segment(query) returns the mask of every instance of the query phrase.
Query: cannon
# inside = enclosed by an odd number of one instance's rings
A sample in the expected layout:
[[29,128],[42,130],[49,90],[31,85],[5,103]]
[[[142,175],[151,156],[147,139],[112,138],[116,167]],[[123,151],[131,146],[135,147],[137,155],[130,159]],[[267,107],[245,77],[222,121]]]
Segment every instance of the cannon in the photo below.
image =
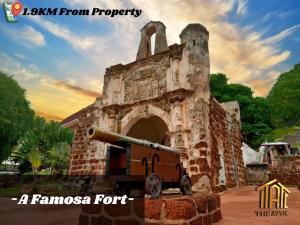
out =
[[[160,196],[163,189],[170,188],[180,188],[183,195],[191,194],[191,179],[187,174],[180,161],[180,156],[178,152],[175,148],[170,147],[140,139],[122,135],[114,132],[104,130],[95,126],[90,126],[87,131],[87,137],[91,139],[101,141],[110,144],[107,149],[106,158],[105,175],[115,180],[116,192],[130,194],[130,189],[137,186],[140,191],[143,191],[155,198]],[[144,181],[136,180],[137,176],[143,178]]]

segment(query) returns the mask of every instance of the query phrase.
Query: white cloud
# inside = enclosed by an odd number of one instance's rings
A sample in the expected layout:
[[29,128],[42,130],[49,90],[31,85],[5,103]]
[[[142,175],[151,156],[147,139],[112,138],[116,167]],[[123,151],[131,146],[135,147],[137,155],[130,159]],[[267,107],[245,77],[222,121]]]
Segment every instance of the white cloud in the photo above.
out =
[[16,29],[15,27],[11,26],[4,26],[6,25],[0,23],[0,31],[4,34],[8,36],[13,40],[18,43],[30,48],[35,47],[41,47],[46,45],[46,43],[44,35],[40,32],[35,29],[31,26],[25,26],[21,28]]
[[30,26],[26,26],[21,30],[20,34],[18,34],[20,39],[22,39],[27,42],[33,44],[37,46],[42,46],[46,45],[46,42],[44,37],[42,33],[39,32],[32,27]]
[[265,43],[270,44],[274,44],[279,42],[290,35],[294,32],[299,28],[300,28],[300,24],[293,26],[284,30],[277,34],[267,38],[265,41]]
[[15,56],[16,57],[22,60],[27,58],[26,57],[26,56],[22,54],[18,53],[16,53]]
[[19,61],[14,58],[12,58],[3,52],[0,52],[0,70],[8,74],[8,75],[12,75],[13,77],[19,81],[24,81],[31,80],[37,78],[41,75],[37,70],[37,69],[36,65],[30,64],[32,65],[26,66],[22,65]]
[[68,81],[57,80],[52,77],[47,75],[48,76],[43,76],[40,80],[40,84],[44,86],[49,87],[57,91],[63,91],[67,93],[72,92],[78,95],[83,96],[94,98],[98,97],[101,95],[100,92],[85,88],[79,86],[74,84],[72,84]]
[[246,0],[238,0],[237,12],[237,16],[242,16],[246,14],[248,1]]
[[262,21],[265,22],[270,19],[278,18],[281,19],[287,19],[287,17],[300,12],[297,10],[292,10],[290,11],[281,12],[279,11],[275,11],[267,13],[263,16]]
[[277,79],[280,74],[278,71],[270,71],[265,75],[264,79],[258,79],[250,81],[249,84],[252,88],[256,90],[256,95],[265,96],[269,93],[268,92],[272,86],[273,86]]
[[48,20],[44,19],[40,16],[35,16],[33,17],[29,17],[30,19],[57,37],[62,39],[69,43],[74,49],[85,50],[94,49],[98,49],[104,44],[102,38],[93,36],[85,36],[81,37],[72,32],[69,28],[66,27]]

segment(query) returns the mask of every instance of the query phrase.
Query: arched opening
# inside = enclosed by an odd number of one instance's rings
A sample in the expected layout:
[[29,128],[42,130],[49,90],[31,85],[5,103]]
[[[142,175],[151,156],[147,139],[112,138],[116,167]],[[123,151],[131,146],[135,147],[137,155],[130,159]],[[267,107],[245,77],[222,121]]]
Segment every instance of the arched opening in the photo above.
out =
[[129,136],[133,137],[150,141],[156,143],[162,144],[168,146],[170,146],[170,139],[168,135],[168,128],[166,124],[160,117],[156,116],[152,116],[148,118],[142,118],[137,121],[130,129],[127,134]]
[[164,24],[158,21],[154,22],[155,21],[152,21],[147,24],[141,29],[141,38],[137,55],[137,60],[149,57],[150,56],[158,53],[164,51],[168,50],[167,39],[166,40],[165,30],[166,28]]
[[155,44],[156,32],[156,28],[155,26],[152,26],[148,27],[146,32],[147,34],[148,41],[147,42],[147,48],[148,56],[152,55],[154,54]]
[[155,45],[156,33],[155,33],[153,34],[152,35],[150,39],[151,41],[151,55],[154,55],[155,49]]

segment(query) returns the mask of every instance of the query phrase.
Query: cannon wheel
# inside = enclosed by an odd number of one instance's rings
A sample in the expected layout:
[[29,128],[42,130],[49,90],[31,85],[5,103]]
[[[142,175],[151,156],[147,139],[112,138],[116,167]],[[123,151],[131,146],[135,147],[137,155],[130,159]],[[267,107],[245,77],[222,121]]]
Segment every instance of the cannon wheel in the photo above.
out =
[[192,185],[190,177],[187,175],[183,175],[180,180],[180,189],[182,193],[182,194],[187,195],[188,195],[192,194],[192,190],[191,189]]
[[159,176],[154,173],[153,173],[148,176],[147,176],[145,184],[145,189],[147,194],[151,195],[152,198],[156,198],[159,197],[162,190],[162,184]]

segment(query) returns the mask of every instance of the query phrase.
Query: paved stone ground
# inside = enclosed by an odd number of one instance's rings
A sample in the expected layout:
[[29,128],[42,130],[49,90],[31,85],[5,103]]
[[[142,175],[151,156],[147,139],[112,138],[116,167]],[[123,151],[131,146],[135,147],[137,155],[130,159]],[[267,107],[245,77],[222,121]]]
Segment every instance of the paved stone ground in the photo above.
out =
[[215,225],[300,225],[300,191],[295,187],[287,187],[291,192],[288,198],[288,216],[258,217],[256,216],[255,211],[259,210],[258,205],[258,192],[255,191],[255,186],[247,186],[236,189],[231,189],[221,194],[221,210],[223,219]]

